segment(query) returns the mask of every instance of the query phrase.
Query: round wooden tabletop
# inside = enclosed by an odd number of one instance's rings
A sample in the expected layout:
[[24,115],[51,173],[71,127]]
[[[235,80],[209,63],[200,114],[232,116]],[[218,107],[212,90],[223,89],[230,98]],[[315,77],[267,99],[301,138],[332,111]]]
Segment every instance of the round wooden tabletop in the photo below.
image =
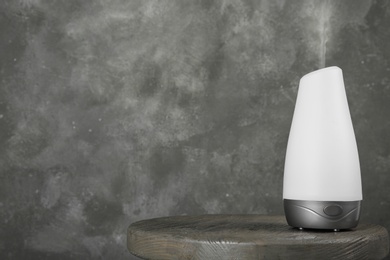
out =
[[383,226],[368,224],[361,224],[354,229],[335,232],[331,231],[307,230],[300,231],[287,225],[284,216],[246,215],[203,215],[199,216],[180,216],[157,218],[135,222],[128,227],[128,248],[131,253],[144,259],[165,259],[169,260],[178,259],[237,259],[241,260],[248,259],[352,259],[382,259],[389,253],[389,238],[387,230]]

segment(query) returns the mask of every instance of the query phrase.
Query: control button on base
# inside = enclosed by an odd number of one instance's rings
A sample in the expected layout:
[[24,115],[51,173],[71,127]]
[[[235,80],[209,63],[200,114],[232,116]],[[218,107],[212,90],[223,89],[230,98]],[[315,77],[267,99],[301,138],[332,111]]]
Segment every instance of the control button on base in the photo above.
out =
[[343,208],[339,205],[333,204],[335,205],[330,205],[325,207],[324,210],[323,210],[326,215],[334,217],[334,216],[338,216],[342,214],[343,210]]

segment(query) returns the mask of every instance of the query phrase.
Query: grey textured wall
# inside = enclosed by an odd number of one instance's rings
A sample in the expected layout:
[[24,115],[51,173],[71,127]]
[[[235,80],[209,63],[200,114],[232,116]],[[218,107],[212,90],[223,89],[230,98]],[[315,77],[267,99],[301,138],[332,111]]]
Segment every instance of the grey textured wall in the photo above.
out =
[[176,214],[238,213],[282,214],[282,182],[285,151],[300,77],[322,66],[337,65],[343,69],[349,103],[360,153],[364,194],[362,221],[380,224],[390,229],[390,1],[332,1],[188,0],[74,1],[8,0],[0,3],[0,259],[135,259],[126,250],[126,229],[129,224],[140,219]]

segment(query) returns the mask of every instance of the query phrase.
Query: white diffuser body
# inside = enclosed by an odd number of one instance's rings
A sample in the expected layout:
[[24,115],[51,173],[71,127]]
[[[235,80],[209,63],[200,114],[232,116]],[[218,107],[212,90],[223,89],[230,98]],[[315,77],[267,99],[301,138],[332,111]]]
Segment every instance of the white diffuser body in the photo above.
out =
[[301,78],[287,148],[284,173],[283,192],[285,214],[288,224],[294,227],[303,228],[330,229],[338,230],[356,227],[358,223],[362,198],[361,178],[358,151],[344,85],[342,70],[337,67],[328,67],[310,73]]

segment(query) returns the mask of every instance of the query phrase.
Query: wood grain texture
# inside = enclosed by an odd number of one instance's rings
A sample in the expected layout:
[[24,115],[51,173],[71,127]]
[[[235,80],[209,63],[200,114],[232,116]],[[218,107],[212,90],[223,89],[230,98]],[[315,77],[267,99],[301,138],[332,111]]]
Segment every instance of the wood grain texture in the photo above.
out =
[[144,259],[225,259],[317,259],[382,259],[389,253],[389,238],[387,230],[382,226],[367,224],[360,224],[357,228],[338,232],[311,230],[300,231],[287,225],[284,216],[246,215],[202,215],[200,216],[179,216],[158,218],[140,221],[130,225],[128,229],[128,248],[131,253]]

